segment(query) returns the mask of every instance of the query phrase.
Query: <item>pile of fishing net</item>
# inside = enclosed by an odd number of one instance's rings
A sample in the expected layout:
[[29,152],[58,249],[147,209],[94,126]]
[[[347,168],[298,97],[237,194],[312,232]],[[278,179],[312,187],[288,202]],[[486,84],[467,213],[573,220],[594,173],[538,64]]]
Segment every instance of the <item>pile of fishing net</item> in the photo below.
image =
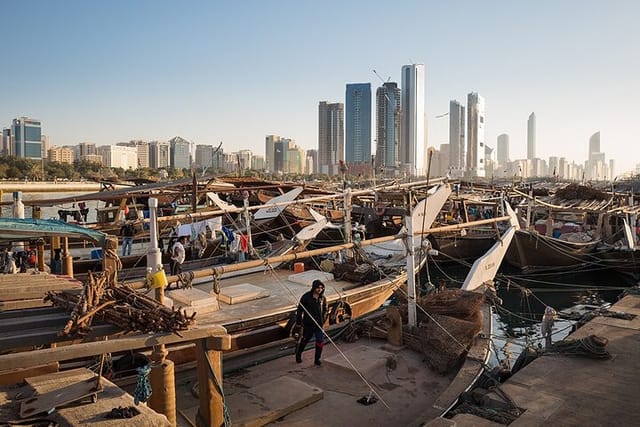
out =
[[554,196],[564,199],[571,200],[575,199],[588,200],[606,200],[610,198],[608,194],[604,192],[591,187],[588,187],[577,184],[570,184],[563,188],[556,191]]
[[555,354],[559,354],[573,356],[581,356],[596,359],[608,359],[612,356],[605,348],[608,342],[607,338],[590,335],[585,337],[577,339],[567,339],[554,343],[549,347],[545,349],[542,355]]
[[416,351],[422,352],[428,365],[437,372],[444,375],[456,368],[462,360],[477,334],[482,328],[483,321],[481,308],[485,299],[484,295],[457,289],[446,290],[419,298],[418,303],[429,315],[418,309],[418,327],[410,329],[406,328],[403,334],[403,340],[406,345]]

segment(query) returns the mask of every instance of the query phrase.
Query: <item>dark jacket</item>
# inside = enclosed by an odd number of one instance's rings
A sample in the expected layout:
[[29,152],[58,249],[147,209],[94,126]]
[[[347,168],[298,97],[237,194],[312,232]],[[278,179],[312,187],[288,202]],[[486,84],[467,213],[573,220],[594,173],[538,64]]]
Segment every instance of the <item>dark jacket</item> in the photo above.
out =
[[133,224],[126,224],[121,228],[120,233],[120,235],[126,237],[134,237],[136,232],[134,227]]
[[313,290],[311,290],[302,295],[298,305],[296,317],[297,323],[302,324],[304,328],[315,327],[314,319],[321,328],[323,324],[327,313],[327,301],[322,293],[316,300],[313,296]]

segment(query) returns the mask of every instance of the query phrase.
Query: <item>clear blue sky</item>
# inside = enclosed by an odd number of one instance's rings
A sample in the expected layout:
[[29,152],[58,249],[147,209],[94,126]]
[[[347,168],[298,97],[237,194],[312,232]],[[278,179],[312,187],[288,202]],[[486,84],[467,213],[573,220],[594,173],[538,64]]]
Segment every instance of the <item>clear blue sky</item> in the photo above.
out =
[[221,140],[226,151],[249,148],[263,155],[265,134],[289,136],[305,149],[317,147],[317,107],[320,100],[343,102],[346,82],[371,82],[374,89],[381,83],[371,70],[399,82],[401,65],[413,62],[426,64],[426,102],[429,124],[429,146],[448,142],[448,118],[433,118],[447,111],[450,98],[466,103],[466,94],[475,90],[486,99],[486,142],[495,148],[497,135],[510,134],[510,158],[526,158],[526,122],[531,111],[537,115],[537,157],[556,155],[581,163],[587,158],[588,137],[601,130],[601,150],[616,161],[617,173],[632,169],[640,160],[638,155],[640,75],[640,1],[395,1],[156,1],[55,1],[3,0],[0,8],[3,55],[0,61],[0,127],[9,125],[11,119],[21,114],[43,120],[43,131],[57,146],[89,141],[102,145],[135,139],[169,139],[177,134],[200,144],[216,144]]

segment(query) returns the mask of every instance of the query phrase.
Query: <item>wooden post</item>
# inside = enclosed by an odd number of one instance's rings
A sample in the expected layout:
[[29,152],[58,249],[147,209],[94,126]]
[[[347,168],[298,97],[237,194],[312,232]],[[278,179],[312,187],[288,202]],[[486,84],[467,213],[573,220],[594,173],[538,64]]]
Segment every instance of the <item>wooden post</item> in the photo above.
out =
[[40,271],[44,271],[45,269],[45,259],[44,261],[45,244],[44,239],[41,238],[37,240],[37,250],[38,270]]
[[212,339],[201,339],[196,341],[196,350],[197,374],[199,389],[199,409],[196,418],[196,425],[199,427],[216,427],[225,425],[224,410],[224,404],[222,372],[222,350],[230,348],[230,340],[228,335],[226,340],[222,339],[222,345],[216,345]]
[[68,237],[63,237],[63,263],[64,269],[62,273],[70,277],[74,277],[73,270],[73,261],[72,257],[69,252]]
[[106,256],[107,251],[112,250],[115,254],[118,250],[118,238],[115,236],[108,236],[104,246],[102,249],[103,250],[102,259],[102,267],[103,271],[117,272],[117,265],[116,258]]
[[154,347],[151,357],[152,361],[152,368],[149,375],[152,393],[148,402],[150,408],[165,415],[172,426],[177,426],[176,411],[175,386],[175,374],[173,361],[166,359],[168,352],[163,344]]

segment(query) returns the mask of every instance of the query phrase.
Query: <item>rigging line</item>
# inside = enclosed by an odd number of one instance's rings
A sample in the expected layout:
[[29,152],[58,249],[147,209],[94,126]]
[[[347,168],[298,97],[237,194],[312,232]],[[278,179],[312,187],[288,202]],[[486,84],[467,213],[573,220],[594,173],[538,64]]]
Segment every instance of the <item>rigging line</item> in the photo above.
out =
[[[573,284],[560,282],[556,282],[544,281],[532,279],[518,279],[521,281],[530,282],[538,284],[548,285],[552,285],[560,287],[578,289],[613,289],[609,287],[600,287],[587,284]],[[515,280],[510,279],[512,284],[518,284]],[[522,286],[525,287],[527,286]]]
[[[348,363],[354,371],[371,391],[371,392],[377,396],[387,409],[391,409],[390,407],[382,397],[366,379],[362,373],[358,370],[330,336],[326,332],[309,313],[304,306],[301,306],[313,321],[323,332],[323,334]],[[267,268],[271,275],[275,280],[284,290],[288,292],[291,297],[291,301],[296,305],[298,305],[298,297],[294,294],[292,289],[287,286],[275,272],[274,268],[271,264],[267,264]],[[258,258],[263,260],[265,259],[258,254]]]
[[[323,334],[350,366],[352,370],[356,373],[369,389],[377,396],[387,409],[391,409],[390,407],[378,392],[373,387],[360,371],[355,367],[351,361],[335,342],[327,333],[321,325],[319,325],[315,318],[313,318],[304,306],[298,304],[310,318],[316,326],[322,330]],[[287,286],[284,283],[275,272],[272,265],[269,263],[268,268],[272,276],[285,290],[289,292],[293,300],[297,305],[298,299],[291,289]]]

